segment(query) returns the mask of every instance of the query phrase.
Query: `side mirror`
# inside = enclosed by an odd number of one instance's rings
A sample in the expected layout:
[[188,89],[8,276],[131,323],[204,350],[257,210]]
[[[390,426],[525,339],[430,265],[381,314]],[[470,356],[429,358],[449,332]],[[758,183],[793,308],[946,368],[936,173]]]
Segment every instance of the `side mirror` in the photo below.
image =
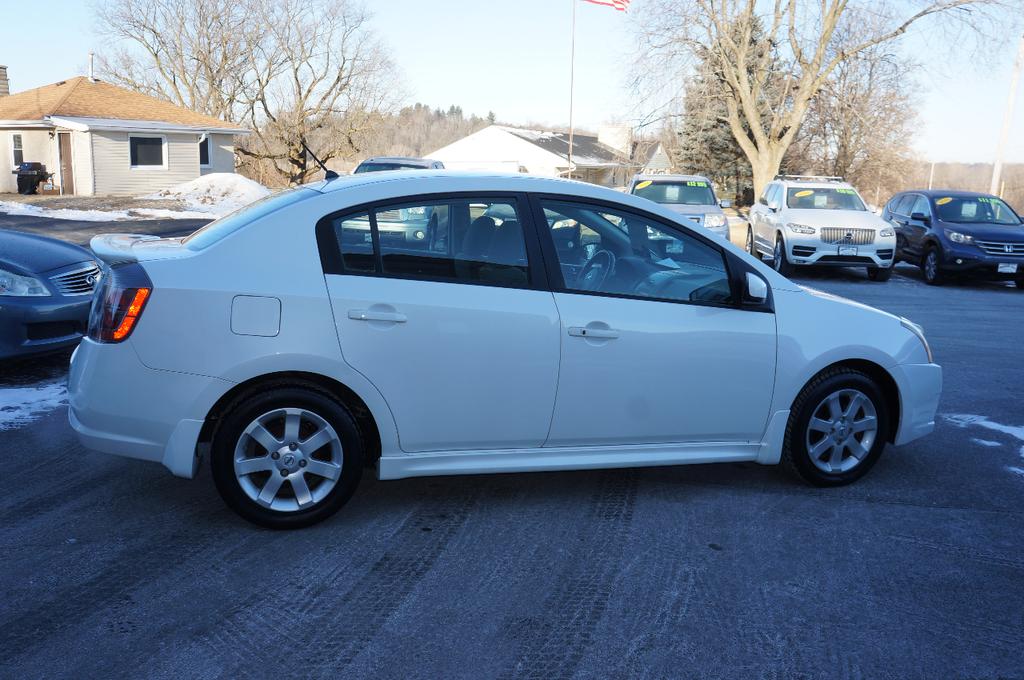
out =
[[745,302],[749,304],[763,304],[767,301],[768,293],[768,285],[765,280],[753,273],[747,272],[745,278]]
[[722,208],[731,208],[732,206],[732,201],[731,201],[727,199],[723,199],[719,201],[719,206]]
[[780,208],[779,202],[775,201],[771,201],[768,203],[768,207],[771,212],[778,212]]
[[911,215],[911,219],[926,224],[930,224],[930,217],[924,213],[916,212]]

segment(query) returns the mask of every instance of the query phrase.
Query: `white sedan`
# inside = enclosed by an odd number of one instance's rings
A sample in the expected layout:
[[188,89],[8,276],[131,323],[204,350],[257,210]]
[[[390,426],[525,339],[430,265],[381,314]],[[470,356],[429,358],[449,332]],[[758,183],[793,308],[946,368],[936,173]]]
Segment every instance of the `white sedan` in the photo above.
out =
[[873,467],[887,442],[901,445],[932,431],[942,378],[921,329],[908,321],[862,305],[799,287],[754,258],[653,202],[592,185],[555,179],[423,171],[350,176],[275,194],[179,240],[119,235],[96,237],[91,246],[110,269],[94,302],[89,332],[71,360],[70,421],[84,445],[95,450],[161,463],[177,476],[193,478],[206,454],[222,498],[243,517],[267,527],[299,527],[331,516],[351,497],[366,466],[385,479],[433,475],[629,467],[734,461],[784,462],[813,485],[834,486],[852,482]]

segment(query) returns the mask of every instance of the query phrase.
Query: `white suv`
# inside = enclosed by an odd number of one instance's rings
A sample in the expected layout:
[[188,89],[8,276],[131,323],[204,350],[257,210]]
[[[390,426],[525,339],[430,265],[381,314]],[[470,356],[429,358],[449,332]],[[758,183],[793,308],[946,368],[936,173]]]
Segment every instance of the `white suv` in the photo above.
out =
[[866,266],[870,280],[887,281],[892,273],[896,240],[893,226],[870,211],[854,187],[839,178],[783,175],[768,184],[759,200],[751,209],[746,244],[747,250],[756,257],[769,256],[776,271],[788,277],[798,265],[852,266]]
[[[747,254],[657,203],[589,184],[521,176],[484,176],[423,171],[360,174],[278,193],[209,225],[185,239],[111,235],[93,239],[92,247],[109,268],[93,304],[89,333],[71,358],[69,421],[87,448],[160,463],[177,476],[193,478],[206,454],[218,490],[230,506],[248,520],[274,527],[304,526],[329,516],[350,498],[367,465],[383,480],[414,476],[626,467],[734,461],[786,462],[809,482],[827,486],[849,483],[867,472],[889,441],[899,445],[931,432],[942,379],[920,329],[904,319],[796,286]],[[410,238],[393,224],[407,218],[423,228],[423,238]]]

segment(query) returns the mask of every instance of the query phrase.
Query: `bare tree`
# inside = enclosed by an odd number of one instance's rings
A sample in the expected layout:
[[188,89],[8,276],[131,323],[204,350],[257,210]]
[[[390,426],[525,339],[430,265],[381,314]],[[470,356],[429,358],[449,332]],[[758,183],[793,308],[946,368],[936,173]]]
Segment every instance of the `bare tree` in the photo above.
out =
[[296,184],[306,181],[317,169],[307,161],[304,144],[325,161],[356,150],[356,136],[381,121],[380,112],[390,110],[399,95],[394,68],[369,26],[369,13],[355,0],[115,0],[96,9],[106,33],[118,42],[113,53],[100,61],[105,76],[110,80],[220,118],[248,124],[255,134],[235,148],[256,170],[262,181]]
[[[640,37],[648,64],[659,55],[669,63],[684,67],[698,60],[711,62],[723,83],[727,124],[752,165],[755,190],[759,193],[778,171],[785,154],[793,142],[815,97],[840,65],[875,46],[895,41],[916,23],[930,17],[945,19],[946,28],[974,33],[994,18],[996,11],[1022,8],[1021,0],[803,0],[650,0],[643,14],[645,18]],[[862,25],[876,27],[866,36],[849,28]],[[750,39],[758,29],[763,33],[759,40]]]

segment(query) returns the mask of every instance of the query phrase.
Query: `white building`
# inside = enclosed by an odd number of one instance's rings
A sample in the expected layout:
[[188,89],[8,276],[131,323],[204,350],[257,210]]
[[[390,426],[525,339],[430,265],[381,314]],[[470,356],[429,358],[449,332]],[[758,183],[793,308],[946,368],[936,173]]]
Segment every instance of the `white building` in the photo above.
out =
[[43,163],[61,193],[88,195],[136,195],[154,192],[214,172],[234,172],[234,136],[248,134],[249,130],[149,96],[94,79],[79,77],[10,95],[6,67],[0,66],[0,164],[0,193],[17,191],[17,177],[11,172],[23,162]]
[[[569,135],[565,132],[540,131],[497,125],[491,125],[431,153],[427,157],[442,161],[448,169],[505,171],[555,177],[570,175],[569,148]],[[598,135],[574,134],[571,170],[572,178],[608,186],[623,186],[639,167],[631,159],[634,146],[629,128],[609,127],[601,129]]]

